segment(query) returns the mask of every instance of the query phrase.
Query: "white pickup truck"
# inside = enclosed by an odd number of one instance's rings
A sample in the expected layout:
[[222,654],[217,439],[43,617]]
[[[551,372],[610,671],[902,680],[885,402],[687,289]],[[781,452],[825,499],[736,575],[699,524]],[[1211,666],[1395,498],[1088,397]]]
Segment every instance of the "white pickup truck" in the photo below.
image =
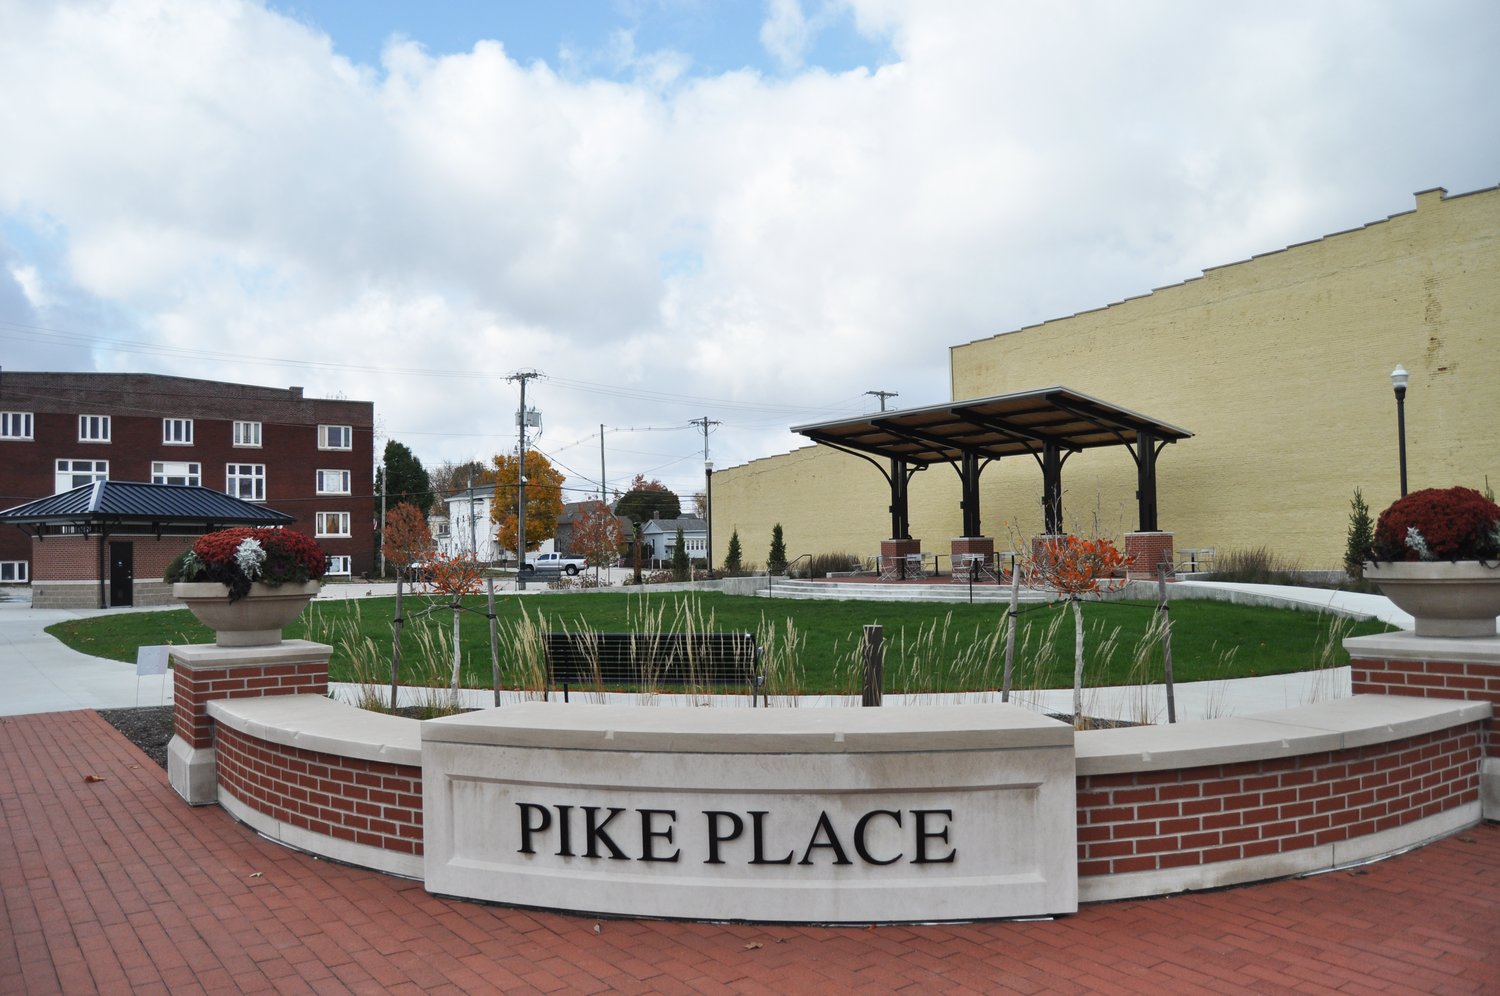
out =
[[571,576],[576,575],[588,565],[583,558],[568,556],[554,552],[527,555],[523,571],[529,574],[539,571],[565,573]]

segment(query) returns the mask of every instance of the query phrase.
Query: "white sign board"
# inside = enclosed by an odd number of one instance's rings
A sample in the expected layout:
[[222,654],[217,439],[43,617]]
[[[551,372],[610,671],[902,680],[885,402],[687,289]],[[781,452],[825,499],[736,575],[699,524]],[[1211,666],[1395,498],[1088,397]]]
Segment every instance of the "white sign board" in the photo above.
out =
[[136,667],[138,676],[164,675],[168,670],[170,646],[163,645],[143,646],[138,648]]

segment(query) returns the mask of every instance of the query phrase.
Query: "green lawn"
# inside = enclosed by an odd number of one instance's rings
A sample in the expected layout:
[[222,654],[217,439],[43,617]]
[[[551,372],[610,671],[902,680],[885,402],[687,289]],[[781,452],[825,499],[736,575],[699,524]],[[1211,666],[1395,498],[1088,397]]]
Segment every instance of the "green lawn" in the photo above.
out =
[[[535,626],[612,631],[751,630],[759,632],[776,692],[854,692],[859,688],[857,650],[864,624],[882,624],[886,642],[886,689],[892,692],[998,689],[1004,658],[1004,607],[919,603],[802,601],[728,595],[649,592],[497,597],[502,683],[509,687],[535,687],[535,656],[524,652]],[[1390,631],[1384,623],[1352,621],[1313,612],[1184,600],[1172,603],[1174,673],[1178,681],[1266,675],[1347,664],[1342,637]],[[333,644],[332,679],[388,682],[394,598],[315,602],[284,635]],[[1160,643],[1147,632],[1156,614],[1149,603],[1086,603],[1086,685],[1096,686],[1160,680]],[[184,610],[102,616],[54,625],[47,631],[81,653],[132,662],[140,645],[212,642],[212,634]],[[1070,609],[1060,605],[1023,610],[1018,623],[1015,688],[1071,687],[1074,628]],[[422,617],[431,599],[407,597],[402,644],[402,683],[419,684],[444,682],[451,660],[452,612],[445,607]],[[460,639],[464,685],[489,688],[492,668],[483,596],[466,599]]]

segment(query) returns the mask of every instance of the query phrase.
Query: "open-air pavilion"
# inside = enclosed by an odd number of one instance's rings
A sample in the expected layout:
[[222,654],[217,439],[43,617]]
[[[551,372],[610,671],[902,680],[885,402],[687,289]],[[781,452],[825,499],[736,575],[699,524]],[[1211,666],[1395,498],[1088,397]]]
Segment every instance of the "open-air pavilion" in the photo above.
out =
[[891,536],[881,543],[882,578],[901,579],[921,570],[921,540],[910,536],[907,491],[913,474],[938,464],[948,464],[959,475],[963,535],[952,540],[954,570],[976,571],[992,563],[995,540],[983,534],[979,483],[984,470],[1003,457],[1031,457],[1041,469],[1044,530],[1047,535],[1063,534],[1062,469],[1070,455],[1091,448],[1123,446],[1137,465],[1138,532],[1126,535],[1126,551],[1142,566],[1171,558],[1171,534],[1160,531],[1157,512],[1156,465],[1164,446],[1193,436],[1190,431],[1060,385],[1029,391],[867,415],[856,418],[794,426],[792,430],[818,443],[867,460],[886,478],[890,492]]
[[164,567],[199,535],[230,526],[286,526],[295,520],[291,515],[205,487],[104,480],[95,482],[0,511],[0,525],[14,525],[33,538],[33,605],[37,607],[108,607],[165,603],[171,601],[170,590],[161,580]]

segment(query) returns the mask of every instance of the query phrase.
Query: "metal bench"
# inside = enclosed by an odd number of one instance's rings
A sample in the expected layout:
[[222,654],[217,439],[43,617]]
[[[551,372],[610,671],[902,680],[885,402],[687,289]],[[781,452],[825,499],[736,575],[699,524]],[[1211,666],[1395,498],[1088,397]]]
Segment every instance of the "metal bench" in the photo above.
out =
[[725,686],[744,685],[755,695],[763,684],[755,634],[747,632],[681,634],[675,633],[614,633],[587,631],[550,631],[543,634],[549,686],[682,687]]

